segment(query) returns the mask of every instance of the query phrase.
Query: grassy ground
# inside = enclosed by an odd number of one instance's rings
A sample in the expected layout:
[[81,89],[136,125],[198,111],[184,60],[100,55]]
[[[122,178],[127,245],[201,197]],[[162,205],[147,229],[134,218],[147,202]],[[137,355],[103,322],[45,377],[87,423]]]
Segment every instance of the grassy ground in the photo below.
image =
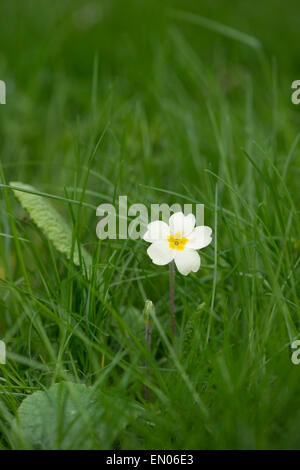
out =
[[[300,448],[300,366],[292,365],[290,343],[300,335],[299,284],[299,155],[300,108],[290,103],[291,82],[299,78],[299,30],[296,1],[253,2],[177,0],[27,1],[3,0],[0,7],[0,78],[7,83],[7,104],[0,107],[1,192],[0,197],[0,336],[7,344],[7,364],[0,366],[0,448],[192,449],[265,448]],[[202,252],[202,270],[185,278],[176,273],[176,312],[177,338],[173,344],[169,320],[168,268],[153,265],[146,253],[146,242],[127,240],[97,241],[95,207],[102,202],[113,202],[121,195],[127,195],[129,203],[205,203],[205,223],[214,228],[213,244]],[[82,258],[78,267],[59,252],[25,212],[7,183],[18,180],[59,199],[47,198],[72,228],[73,250],[78,241],[93,256],[93,275],[87,279]],[[151,299],[156,308],[151,354],[147,353],[142,315],[146,298]],[[26,432],[26,410],[17,411],[25,397],[34,430]],[[55,384],[65,384],[52,388],[50,401],[41,393]],[[151,392],[146,400],[145,383]],[[30,394],[34,413],[28,406]]]

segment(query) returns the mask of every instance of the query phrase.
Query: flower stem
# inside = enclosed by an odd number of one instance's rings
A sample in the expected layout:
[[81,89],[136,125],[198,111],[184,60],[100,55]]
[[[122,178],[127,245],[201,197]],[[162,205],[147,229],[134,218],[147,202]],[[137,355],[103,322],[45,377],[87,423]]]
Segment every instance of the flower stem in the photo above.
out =
[[[145,338],[147,346],[148,351],[151,352],[151,328],[149,322],[147,322],[146,327],[146,331]],[[150,402],[151,398],[150,395],[150,391],[149,387],[145,385],[144,387],[145,393],[145,398],[147,402]],[[147,379],[149,379],[150,375],[149,366],[148,362],[146,362],[145,366],[147,369]]]
[[174,310],[175,312],[174,303],[174,288],[175,276],[174,265],[174,261],[173,261],[169,264],[170,280],[170,302],[171,322],[171,327],[173,335],[175,336],[176,334],[175,319],[175,315]]
[[[143,316],[145,324],[145,339],[149,355],[151,355],[151,333],[153,326],[153,319],[152,317],[154,313],[155,315],[155,308],[153,304],[150,300],[146,300],[145,303],[144,311],[143,312]],[[145,398],[147,402],[150,402],[151,400],[150,390],[148,386],[144,384]],[[148,360],[146,360],[145,364],[147,381],[149,382],[150,376],[150,372]]]

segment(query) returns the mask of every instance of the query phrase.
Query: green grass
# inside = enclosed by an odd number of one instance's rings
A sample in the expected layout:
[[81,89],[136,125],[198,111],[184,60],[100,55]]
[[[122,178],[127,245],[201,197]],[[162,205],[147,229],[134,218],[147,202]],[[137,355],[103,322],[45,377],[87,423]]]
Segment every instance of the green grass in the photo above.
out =
[[[51,448],[136,449],[259,449],[300,448],[300,367],[292,364],[290,343],[300,335],[299,281],[299,245],[300,107],[291,104],[291,82],[299,77],[297,1],[291,1],[288,8],[278,0],[268,2],[148,0],[79,1],[3,1],[0,7],[0,78],[7,83],[7,104],[0,107],[0,157],[1,161],[0,218],[0,336],[7,344],[7,365],[0,365],[0,449],[17,449],[31,446],[18,423],[17,411],[23,399],[56,383],[73,382],[88,385],[96,403],[94,420],[90,408],[74,398],[78,415],[77,432],[64,426],[64,405],[57,402],[57,419],[60,425]],[[147,244],[140,240],[97,240],[95,207],[104,202],[114,203],[120,195],[128,195],[128,203],[205,203],[205,223],[213,228],[213,244],[201,252],[202,265],[200,271],[185,278],[176,273],[176,341],[172,339],[169,314],[168,268],[153,265],[146,253]],[[62,255],[22,207],[7,184],[15,180],[34,186],[53,205],[72,229],[72,251],[84,246],[93,258],[93,272],[88,278],[82,256],[78,266]],[[151,299],[155,307],[151,354],[147,352],[143,319],[145,299]],[[150,389],[150,401],[146,399],[145,384]]]

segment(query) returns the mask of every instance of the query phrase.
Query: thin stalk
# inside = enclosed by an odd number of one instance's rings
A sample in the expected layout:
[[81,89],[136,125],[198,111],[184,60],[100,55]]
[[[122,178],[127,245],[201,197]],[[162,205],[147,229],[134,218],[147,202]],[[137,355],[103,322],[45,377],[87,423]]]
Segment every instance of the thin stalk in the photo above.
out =
[[175,301],[174,303],[175,292],[174,288],[175,278],[174,261],[173,261],[169,264],[170,280],[170,285],[169,283],[170,291],[170,310],[171,316],[170,318],[171,322],[171,326],[172,332],[174,336],[176,335],[175,316]]
[[[147,346],[148,351],[151,352],[151,330],[150,323],[148,320],[146,324],[146,329],[145,338]],[[144,387],[145,391],[145,398],[148,403],[150,400],[150,391],[149,387],[145,385]],[[150,375],[149,366],[148,362],[146,362],[145,366],[147,369],[147,380],[149,379]]]

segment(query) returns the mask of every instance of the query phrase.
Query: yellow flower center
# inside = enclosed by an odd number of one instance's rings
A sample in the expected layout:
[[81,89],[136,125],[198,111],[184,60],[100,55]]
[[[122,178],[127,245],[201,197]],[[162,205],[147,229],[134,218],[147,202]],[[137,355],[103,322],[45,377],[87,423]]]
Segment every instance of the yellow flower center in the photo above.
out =
[[176,233],[173,235],[171,235],[167,237],[167,238],[169,242],[169,247],[176,250],[183,251],[184,249],[184,247],[188,240],[187,238],[182,238],[181,235],[182,234]]

